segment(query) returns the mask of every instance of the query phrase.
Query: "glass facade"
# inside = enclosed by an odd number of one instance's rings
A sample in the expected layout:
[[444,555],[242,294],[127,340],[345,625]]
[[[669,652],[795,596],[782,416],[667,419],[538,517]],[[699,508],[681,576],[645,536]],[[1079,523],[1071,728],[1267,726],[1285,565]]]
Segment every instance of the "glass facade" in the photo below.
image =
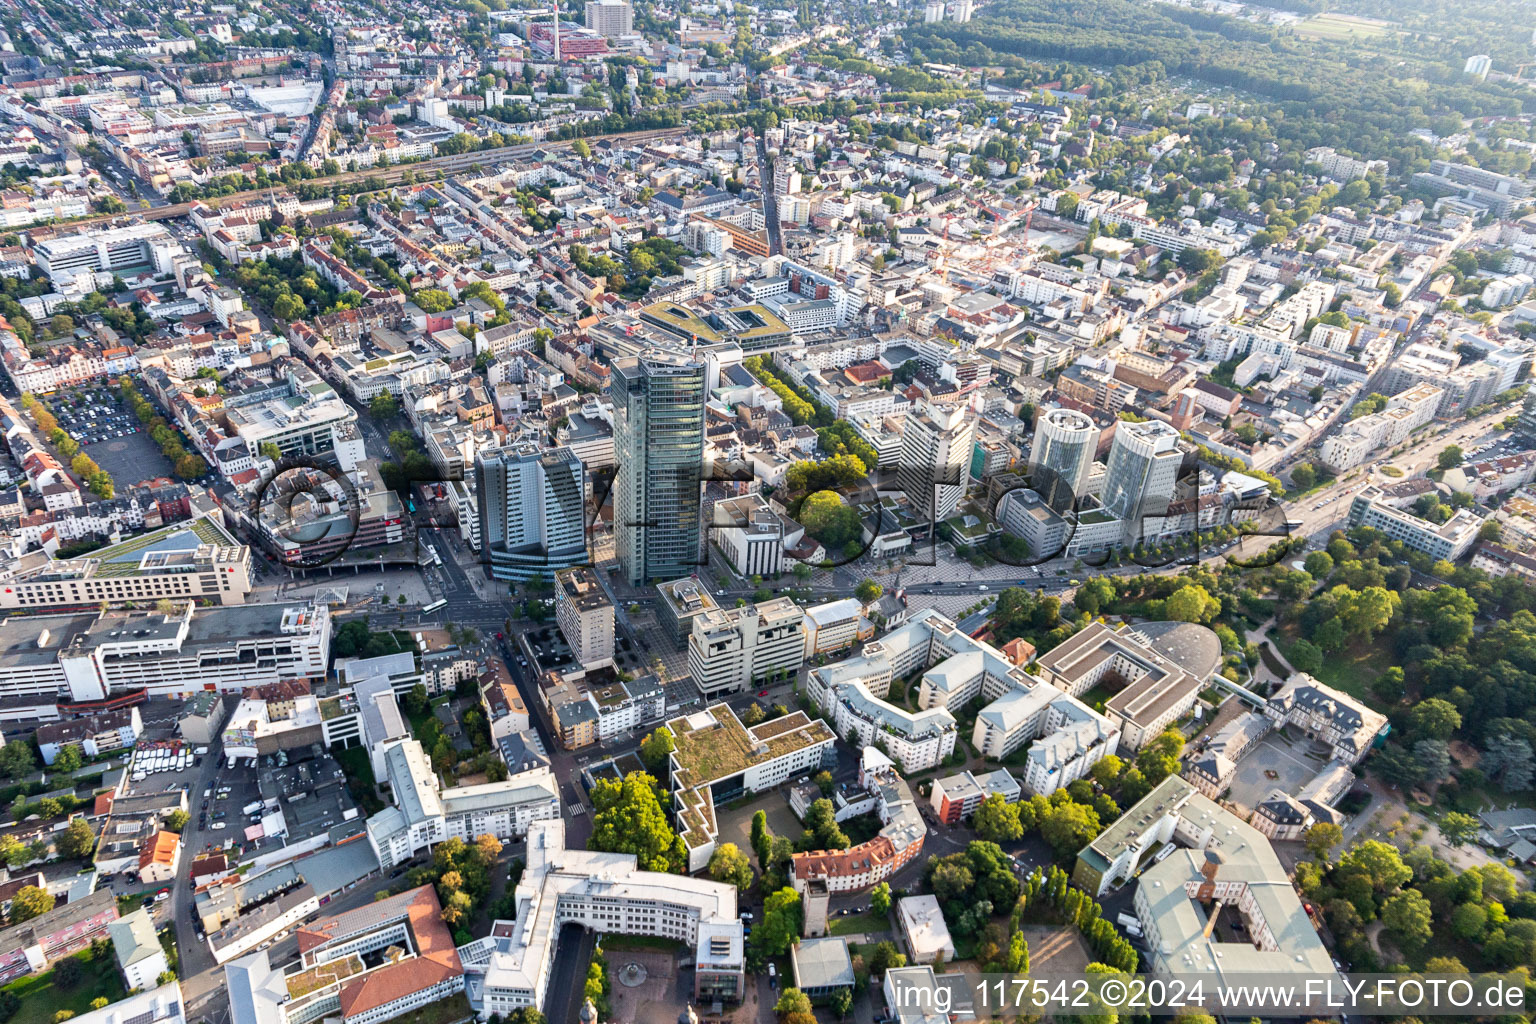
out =
[[705,381],[703,364],[683,356],[657,353],[617,360],[612,378],[615,453],[618,464],[615,486],[614,521],[618,558],[630,584],[673,579],[694,573],[698,562],[704,430]]

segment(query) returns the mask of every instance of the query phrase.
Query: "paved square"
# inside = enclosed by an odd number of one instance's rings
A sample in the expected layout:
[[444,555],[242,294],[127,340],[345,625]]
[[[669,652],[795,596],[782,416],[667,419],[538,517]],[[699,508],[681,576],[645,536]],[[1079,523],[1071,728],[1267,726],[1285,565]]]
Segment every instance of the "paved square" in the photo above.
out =
[[1254,808],[1276,788],[1294,794],[1327,764],[1327,758],[1320,745],[1304,737],[1289,741],[1281,734],[1272,732],[1239,761],[1233,774],[1233,780],[1226,798],[1241,807],[1243,816]]
[[174,468],[163,455],[147,431],[137,433],[84,446],[82,450],[110,475],[118,492],[124,491],[140,483],[161,477],[174,478]]

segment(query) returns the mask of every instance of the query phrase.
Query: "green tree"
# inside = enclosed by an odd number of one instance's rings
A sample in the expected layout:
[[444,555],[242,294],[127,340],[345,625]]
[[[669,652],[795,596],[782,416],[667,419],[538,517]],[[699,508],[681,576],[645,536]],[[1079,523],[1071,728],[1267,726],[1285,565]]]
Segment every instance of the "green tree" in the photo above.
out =
[[1203,587],[1195,584],[1187,584],[1174,592],[1165,600],[1165,613],[1169,619],[1193,623],[1209,623],[1221,610],[1221,603]]
[[1316,482],[1317,476],[1316,471],[1310,464],[1302,463],[1293,468],[1291,472],[1292,483],[1295,488],[1302,491],[1310,489]]
[[376,420],[389,420],[399,413],[399,404],[394,395],[387,391],[383,391],[372,399],[369,404],[370,415]]
[[830,1007],[840,1020],[845,1019],[851,1011],[853,1003],[853,997],[850,989],[845,987],[836,990],[830,1000]]
[[1460,812],[1448,812],[1439,823],[1440,832],[1448,844],[1460,848],[1475,837],[1480,827],[1480,822],[1476,817]]
[[883,916],[888,913],[892,904],[892,893],[888,882],[881,881],[871,892],[871,910],[878,915]]
[[1304,562],[1304,570],[1316,580],[1324,580],[1332,573],[1334,566],[1333,558],[1325,551],[1319,550],[1308,553]]
[[8,743],[0,749],[0,769],[9,779],[20,779],[34,771],[35,762],[31,747],[26,743]]
[[1437,465],[1439,469],[1447,470],[1459,465],[1463,462],[1464,454],[1461,447],[1453,444],[1448,446],[1441,450],[1437,457]]
[[55,898],[45,890],[38,887],[29,885],[21,888],[13,899],[9,916],[9,923],[15,924],[31,919],[52,910],[55,904]]
[[1433,914],[1429,901],[1415,889],[1405,889],[1388,899],[1382,909],[1381,918],[1388,932],[1404,951],[1415,952],[1433,935]]
[[839,850],[849,848],[851,842],[836,820],[834,807],[830,799],[820,798],[810,804],[804,819],[805,829],[801,844],[802,850]]
[[769,863],[769,857],[772,835],[768,828],[766,814],[763,810],[756,811],[751,819],[750,832],[750,843],[758,859],[759,869],[764,872],[768,871]]
[[402,701],[402,708],[409,717],[419,718],[428,714],[430,710],[430,700],[424,684],[418,683],[409,690]]
[[708,873],[713,880],[734,885],[738,890],[745,891],[752,883],[753,873],[748,859],[734,843],[727,842],[718,845],[708,864]]
[[665,726],[659,726],[641,741],[638,752],[642,762],[651,773],[659,778],[666,776],[669,766],[669,756],[675,749],[675,742],[671,731]]
[[786,886],[771,894],[765,899],[762,920],[754,929],[751,940],[755,950],[765,957],[783,956],[800,935],[802,918],[801,897],[793,888]]
[[1358,591],[1343,585],[1330,588],[1327,594],[1333,600],[1337,609],[1337,616],[1348,635],[1369,639],[1386,627],[1401,604],[1401,598],[1397,593],[1380,586],[1370,586]]
[[271,307],[273,316],[282,321],[293,321],[301,319],[307,311],[304,301],[292,293],[284,293],[277,296],[272,302]]
[[442,312],[452,307],[454,303],[452,296],[446,291],[439,289],[424,289],[416,292],[413,298],[414,303],[425,313],[434,314]]
[[1415,738],[1424,739],[1449,740],[1462,725],[1462,717],[1456,706],[1447,701],[1439,698],[1427,698],[1418,703],[1409,715],[1410,731]]
[[1320,863],[1326,863],[1331,852],[1343,839],[1342,829],[1338,825],[1328,822],[1320,822],[1311,826],[1305,833],[1304,844],[1309,854]]
[[54,771],[60,773],[71,773],[79,769],[84,763],[84,757],[82,749],[78,744],[71,743],[64,746],[57,753],[53,766]]
[[1097,814],[1093,809],[1080,804],[1068,802],[1052,809],[1040,823],[1041,834],[1057,855],[1064,858],[1081,850],[1099,834],[1101,827]]
[[872,580],[866,578],[855,588],[855,596],[862,604],[867,605],[879,599],[883,593],[883,587]]
[[872,976],[881,978],[889,970],[903,968],[906,964],[906,956],[900,952],[891,941],[883,941],[878,943],[870,957],[868,965]]
[[973,815],[972,826],[981,839],[993,842],[1018,840],[1023,834],[1017,805],[1008,803],[1000,793],[993,793],[978,805]]
[[655,777],[643,772],[631,772],[620,782],[600,779],[591,792],[594,806],[593,829],[587,848],[594,850],[635,854],[642,870],[682,872],[687,867],[686,851],[681,839],[673,830],[668,816],[661,806]]
[[81,982],[85,975],[84,967],[78,958],[70,956],[57,961],[54,968],[52,979],[56,988],[69,989],[73,988]]
[[774,1012],[782,1016],[798,1013],[811,1014],[813,1010],[811,1001],[802,991],[794,987],[787,987],[782,992],[774,1007]]
[[189,819],[189,812],[183,809],[178,808],[169,815],[166,820],[166,827],[169,831],[179,833],[183,831]]
[[1073,597],[1072,602],[1075,607],[1091,616],[1095,616],[1114,602],[1116,595],[1114,584],[1111,579],[1099,575],[1087,580],[1078,588]]
[[60,856],[69,859],[81,859],[88,856],[94,847],[96,836],[85,818],[81,816],[72,818],[65,830],[57,834],[54,844]]

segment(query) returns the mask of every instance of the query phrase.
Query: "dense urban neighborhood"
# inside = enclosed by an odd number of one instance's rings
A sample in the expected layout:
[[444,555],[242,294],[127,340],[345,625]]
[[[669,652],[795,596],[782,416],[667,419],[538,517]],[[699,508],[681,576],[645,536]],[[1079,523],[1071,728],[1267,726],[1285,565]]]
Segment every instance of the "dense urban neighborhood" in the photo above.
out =
[[[546,7],[503,0],[0,0],[0,1024],[951,1024],[998,1019],[1313,1021],[1529,1020],[1536,923],[1536,6],[1533,0],[554,0]],[[1359,976],[1500,979],[1505,999],[1460,1009],[1317,998]],[[1214,995],[1253,978],[1307,999]]]

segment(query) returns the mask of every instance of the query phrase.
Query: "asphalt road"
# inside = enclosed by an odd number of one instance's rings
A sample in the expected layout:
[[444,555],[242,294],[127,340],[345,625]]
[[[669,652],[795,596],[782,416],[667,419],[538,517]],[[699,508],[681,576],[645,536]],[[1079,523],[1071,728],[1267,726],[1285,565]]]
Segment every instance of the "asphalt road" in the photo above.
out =
[[566,923],[559,933],[554,961],[549,980],[544,1011],[548,1024],[576,1024],[584,1001],[584,987],[585,971],[591,959],[596,943],[595,933],[579,925]]

